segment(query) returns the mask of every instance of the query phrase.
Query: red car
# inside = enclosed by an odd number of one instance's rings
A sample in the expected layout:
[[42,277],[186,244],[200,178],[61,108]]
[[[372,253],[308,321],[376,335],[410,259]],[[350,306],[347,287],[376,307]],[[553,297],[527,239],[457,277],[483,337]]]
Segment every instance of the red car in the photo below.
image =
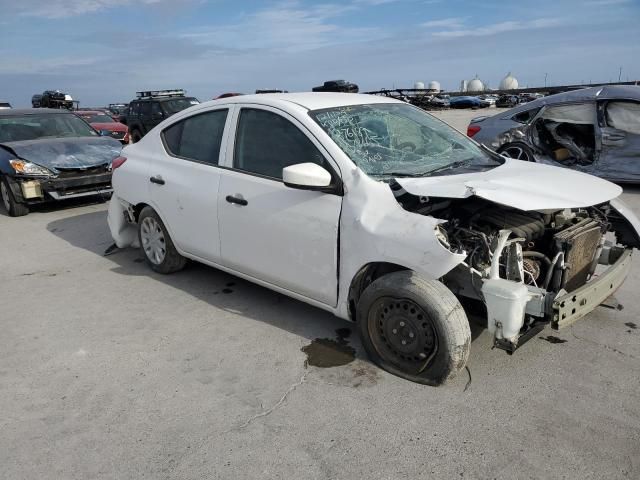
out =
[[104,136],[108,136],[117,140],[124,144],[129,144],[129,134],[127,126],[114,120],[111,116],[104,112],[100,111],[87,111],[79,111],[73,112],[78,116],[88,122],[92,127],[100,132]]

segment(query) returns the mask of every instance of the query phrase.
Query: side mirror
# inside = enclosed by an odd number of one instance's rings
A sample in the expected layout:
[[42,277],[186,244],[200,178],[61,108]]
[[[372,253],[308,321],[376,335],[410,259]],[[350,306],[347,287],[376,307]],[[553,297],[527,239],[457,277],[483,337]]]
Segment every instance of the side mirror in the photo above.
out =
[[324,168],[314,163],[300,163],[283,168],[283,180],[285,185],[291,188],[310,190],[324,190],[331,186],[332,179],[331,174]]

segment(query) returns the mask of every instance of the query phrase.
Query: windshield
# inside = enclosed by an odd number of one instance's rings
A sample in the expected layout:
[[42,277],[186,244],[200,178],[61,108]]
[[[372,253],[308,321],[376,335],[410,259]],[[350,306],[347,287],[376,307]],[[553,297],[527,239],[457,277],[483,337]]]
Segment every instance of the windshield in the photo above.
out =
[[173,114],[195,105],[199,104],[199,102],[196,98],[192,97],[181,97],[172,99],[162,102],[163,107],[166,113]]
[[78,137],[85,137],[96,136],[99,134],[74,114],[55,114],[4,116],[0,117],[0,143],[45,138]]
[[114,123],[114,122],[113,118],[108,115],[104,114],[90,114],[88,115],[84,114],[78,115],[85,120],[90,123]]
[[[382,177],[425,176],[445,173],[450,174],[454,168],[465,171],[491,168],[501,164],[497,156],[493,157],[465,136],[421,110],[407,104],[371,104],[366,105],[346,106],[309,112],[310,114],[357,166],[369,175]],[[466,173],[461,170],[455,173]]]

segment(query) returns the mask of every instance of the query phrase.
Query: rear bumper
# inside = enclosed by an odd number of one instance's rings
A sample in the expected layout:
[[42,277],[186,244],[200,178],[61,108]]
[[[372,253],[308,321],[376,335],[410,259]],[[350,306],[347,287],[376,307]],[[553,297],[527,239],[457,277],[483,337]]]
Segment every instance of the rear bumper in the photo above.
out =
[[112,191],[111,182],[112,172],[105,172],[105,173],[85,175],[77,175],[72,177],[58,178],[14,178],[14,184],[13,188],[14,194],[17,198],[28,204],[42,203],[51,200],[60,200],[102,194],[110,194]]
[[627,248],[616,262],[598,277],[572,292],[554,299],[552,306],[553,310],[552,327],[556,329],[569,326],[592,311],[617,290],[627,277],[631,266],[632,250]]

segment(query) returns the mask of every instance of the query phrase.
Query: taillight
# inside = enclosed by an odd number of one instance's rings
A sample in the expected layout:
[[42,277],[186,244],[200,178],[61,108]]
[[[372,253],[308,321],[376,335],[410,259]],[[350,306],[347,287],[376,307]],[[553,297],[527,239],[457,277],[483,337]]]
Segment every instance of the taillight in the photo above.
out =
[[127,158],[122,156],[119,156],[112,161],[111,166],[112,170],[114,170],[118,168],[124,164],[126,162]]
[[470,125],[469,125],[467,129],[467,135],[468,137],[472,137],[476,134],[481,130],[481,127],[477,125],[472,125],[474,124]]

